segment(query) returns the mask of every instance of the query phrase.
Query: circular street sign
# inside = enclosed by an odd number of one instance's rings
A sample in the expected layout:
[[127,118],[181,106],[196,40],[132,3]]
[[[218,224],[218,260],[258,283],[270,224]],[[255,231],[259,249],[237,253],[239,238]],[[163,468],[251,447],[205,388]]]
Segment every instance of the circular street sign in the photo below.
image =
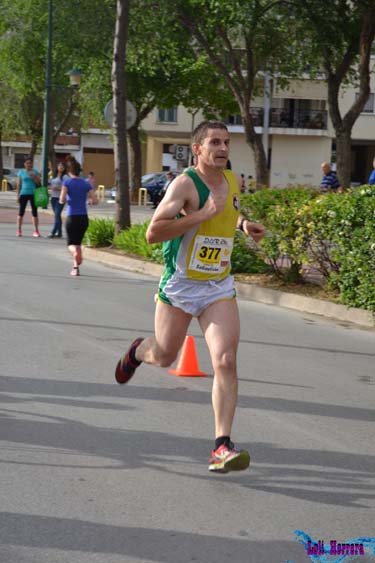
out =
[[[136,110],[134,106],[131,102],[127,100],[126,103],[126,125],[127,129],[133,126],[137,118],[137,114]],[[111,99],[106,105],[104,109],[104,118],[107,124],[111,127],[113,127],[113,99]]]

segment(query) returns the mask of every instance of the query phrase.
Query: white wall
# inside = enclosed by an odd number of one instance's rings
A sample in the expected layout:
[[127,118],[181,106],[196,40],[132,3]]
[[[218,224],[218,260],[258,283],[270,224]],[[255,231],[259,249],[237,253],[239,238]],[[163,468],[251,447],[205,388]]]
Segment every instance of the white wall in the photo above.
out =
[[296,185],[319,186],[321,179],[321,171],[320,166],[323,161],[330,160],[331,152],[331,139],[326,137],[293,137],[292,136],[272,136],[272,156],[270,182],[271,187],[284,187],[290,184]]
[[255,177],[255,170],[253,154],[251,148],[246,144],[245,138],[243,134],[238,134],[230,133],[230,159],[233,171],[239,174],[241,173],[245,174],[246,179],[250,175]]

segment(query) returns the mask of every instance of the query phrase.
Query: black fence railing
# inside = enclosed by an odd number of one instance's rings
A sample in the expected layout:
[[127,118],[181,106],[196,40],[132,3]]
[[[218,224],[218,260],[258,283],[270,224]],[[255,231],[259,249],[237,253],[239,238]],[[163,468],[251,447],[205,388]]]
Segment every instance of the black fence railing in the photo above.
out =
[[[263,126],[263,122],[264,112],[263,108],[255,107],[250,108],[250,110],[252,117],[254,126],[259,127]],[[232,116],[228,116],[225,122],[228,125],[243,125],[243,121],[240,115],[230,115]]]
[[270,127],[300,128],[311,129],[327,129],[327,111],[323,110],[298,110],[290,111],[283,109],[276,109],[274,108],[270,110]]
[[[269,126],[272,127],[297,128],[314,129],[327,129],[327,110],[296,110],[290,111],[282,109],[271,108],[270,115]],[[264,123],[264,108],[254,107],[250,109],[253,120],[254,126],[258,127],[262,127]],[[229,116],[226,120],[226,125],[242,125],[243,123],[240,115],[235,115],[233,116]]]

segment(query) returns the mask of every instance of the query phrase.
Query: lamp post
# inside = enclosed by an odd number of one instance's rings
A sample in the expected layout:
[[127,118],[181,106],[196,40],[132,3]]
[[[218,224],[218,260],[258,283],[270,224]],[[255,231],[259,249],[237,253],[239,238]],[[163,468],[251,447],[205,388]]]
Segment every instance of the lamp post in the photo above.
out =
[[[48,24],[47,47],[46,68],[44,109],[43,122],[42,164],[42,185],[47,187],[48,181],[49,147],[50,139],[50,107],[52,83],[51,82],[51,67],[52,51],[53,29],[53,4],[52,0],[48,0]],[[69,77],[70,83],[70,87],[74,88],[78,88],[81,80],[82,72],[78,69],[72,69],[66,73]]]
[[45,93],[43,124],[43,136],[42,159],[42,185],[47,187],[48,179],[48,163],[49,147],[50,125],[50,110],[51,88],[51,66],[52,44],[52,29],[53,21],[52,17],[53,11],[52,0],[48,0],[48,26],[47,47],[46,70]]

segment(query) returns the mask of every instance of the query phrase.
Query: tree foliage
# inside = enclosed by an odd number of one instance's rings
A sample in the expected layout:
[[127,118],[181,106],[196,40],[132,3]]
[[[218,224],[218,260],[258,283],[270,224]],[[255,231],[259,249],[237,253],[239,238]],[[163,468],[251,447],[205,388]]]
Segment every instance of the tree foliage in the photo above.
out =
[[[345,187],[350,187],[351,159],[351,137],[352,129],[370,94],[370,58],[375,35],[375,0],[359,0],[355,2],[348,0],[332,0],[324,4],[319,0],[299,0],[294,3],[293,11],[294,29],[303,35],[304,39],[300,46],[301,60],[309,64],[310,73],[323,71],[328,87],[328,99],[329,111],[336,135],[336,152],[337,170],[341,185]],[[339,105],[342,88],[349,84],[356,86],[359,92],[344,115]]]

